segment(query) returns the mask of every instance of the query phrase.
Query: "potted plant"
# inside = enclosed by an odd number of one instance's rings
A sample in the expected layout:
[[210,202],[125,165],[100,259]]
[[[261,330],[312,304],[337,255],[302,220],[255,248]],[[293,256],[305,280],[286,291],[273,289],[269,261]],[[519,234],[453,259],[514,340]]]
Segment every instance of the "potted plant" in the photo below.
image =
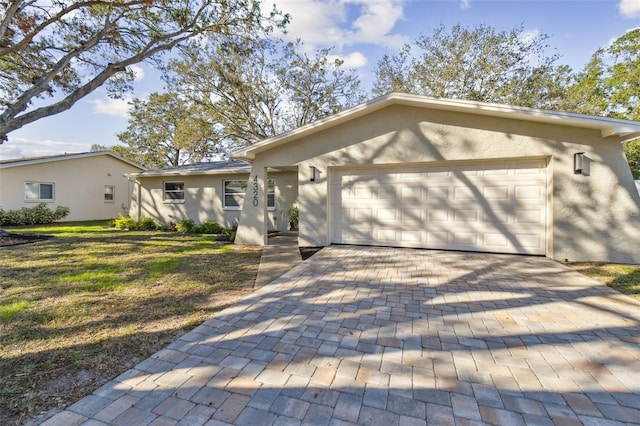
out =
[[297,206],[293,205],[287,210],[287,214],[289,226],[289,230],[293,231],[297,231],[298,230],[299,220],[299,210]]

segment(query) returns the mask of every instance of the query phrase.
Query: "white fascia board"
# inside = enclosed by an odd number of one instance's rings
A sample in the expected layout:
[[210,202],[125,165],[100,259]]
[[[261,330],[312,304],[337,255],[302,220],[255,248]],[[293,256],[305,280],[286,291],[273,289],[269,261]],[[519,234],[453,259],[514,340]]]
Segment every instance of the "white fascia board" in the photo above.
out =
[[30,165],[39,164],[62,161],[85,158],[98,156],[107,155],[115,159],[126,163],[141,170],[145,170],[145,168],[112,152],[100,151],[98,152],[94,152],[70,154],[58,155],[43,157],[11,160],[5,163],[0,163],[0,168],[5,168],[20,167]]
[[430,97],[400,93],[392,93],[364,103],[331,116],[260,142],[232,153],[231,158],[252,161],[257,153],[270,149],[335,126],[394,104],[496,117],[600,130],[603,137],[614,136],[619,136],[623,142],[640,137],[640,122],[580,114],[537,109],[473,101]]
[[213,170],[205,171],[187,171],[183,170],[165,171],[146,171],[126,174],[125,176],[130,177],[142,178],[149,177],[154,177],[171,176],[171,177],[180,176],[212,175],[235,174],[250,174],[250,168],[244,168],[240,169],[234,168],[236,169]]

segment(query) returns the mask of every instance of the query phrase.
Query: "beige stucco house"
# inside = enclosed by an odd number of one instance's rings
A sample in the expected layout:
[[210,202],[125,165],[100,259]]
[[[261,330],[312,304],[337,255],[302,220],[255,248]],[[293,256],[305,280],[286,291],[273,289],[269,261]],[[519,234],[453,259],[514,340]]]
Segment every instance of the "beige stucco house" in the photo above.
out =
[[[591,260],[640,263],[640,199],[620,143],[640,136],[640,122],[459,100],[451,100],[394,93],[374,100],[236,152],[233,158],[250,162],[249,186],[240,215],[236,243],[265,245],[268,231],[272,226],[267,182],[282,172],[300,210],[299,242],[300,246],[323,246],[333,244],[358,244],[542,255],[558,260],[580,261]],[[220,195],[203,197],[194,193],[192,202],[207,208],[220,200]]]
[[[236,227],[246,197],[251,195],[256,184],[248,181],[252,164],[242,161],[219,161],[217,162],[205,162],[156,170],[149,170],[127,174],[134,187],[131,203],[130,214],[134,219],[149,217],[164,225],[186,219],[193,219],[197,224],[212,219],[230,230]],[[294,168],[270,169],[266,189],[265,229],[283,231],[288,229],[287,210],[296,202],[298,171]]]
[[7,210],[15,210],[24,207],[32,207],[44,201],[53,211],[57,206],[65,206],[70,208],[70,214],[63,220],[68,221],[105,219],[115,218],[119,214],[128,214],[129,204],[133,187],[124,174],[140,171],[144,168],[111,152],[91,152],[53,156],[0,161],[0,208]]

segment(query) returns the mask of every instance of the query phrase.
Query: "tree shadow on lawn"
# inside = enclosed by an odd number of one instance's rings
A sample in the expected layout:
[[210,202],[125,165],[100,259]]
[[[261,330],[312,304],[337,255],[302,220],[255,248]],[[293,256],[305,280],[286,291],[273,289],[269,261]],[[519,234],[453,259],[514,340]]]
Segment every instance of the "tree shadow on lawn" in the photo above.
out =
[[52,236],[46,235],[20,234],[10,233],[6,235],[0,235],[0,249],[4,248],[8,248],[19,245],[27,244],[52,238]]
[[[202,253],[188,252],[188,261],[172,262],[151,251],[132,268],[122,268],[124,263],[117,255],[117,249],[108,254],[108,248],[116,246],[121,238],[108,245],[99,236],[90,239],[107,246],[106,251],[90,263],[77,262],[76,252],[84,250],[80,244],[87,239],[57,239],[52,244],[44,243],[39,246],[21,246],[12,256],[24,256],[28,261],[16,260],[12,266],[3,265],[0,275],[4,277],[3,290],[9,301],[16,297],[26,298],[30,306],[15,317],[10,324],[0,324],[0,343],[4,347],[0,359],[0,424],[8,424],[33,413],[33,409],[44,409],[69,403],[84,394],[75,391],[77,384],[73,378],[79,374],[78,382],[89,392],[134,364],[150,355],[188,330],[210,317],[212,313],[225,308],[252,289],[259,261],[259,250],[236,253],[227,250],[223,244],[202,247]],[[114,268],[119,282],[126,281],[123,288],[102,291],[97,287],[104,271]],[[71,390],[65,391],[58,381],[69,384]],[[142,245],[144,236],[137,235],[134,240]],[[236,272],[232,276],[220,264]],[[179,247],[191,247],[188,240]]]
[[363,424],[376,423],[397,424],[401,417],[440,425],[462,419],[505,424],[591,422],[608,420],[631,423],[640,420],[640,317],[637,304],[623,305],[612,299],[617,293],[544,258],[427,251],[401,251],[399,258],[390,258],[384,250],[333,246],[214,317],[95,392],[91,400],[81,401],[66,412],[91,417],[121,398],[129,398],[132,409],[149,420],[169,415],[179,406],[214,419],[245,425],[253,417],[276,421],[281,415],[305,422],[325,415]]

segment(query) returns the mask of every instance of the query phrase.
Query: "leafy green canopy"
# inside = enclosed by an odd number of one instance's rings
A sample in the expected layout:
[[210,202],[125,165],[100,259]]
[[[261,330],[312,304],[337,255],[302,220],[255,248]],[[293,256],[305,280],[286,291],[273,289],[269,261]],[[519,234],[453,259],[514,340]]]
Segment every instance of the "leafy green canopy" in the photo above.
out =
[[[574,85],[569,88],[566,104],[568,110],[589,114],[600,115],[633,120],[640,120],[640,28],[627,32],[607,46],[596,51],[583,71],[577,74]],[[635,179],[640,179],[640,139],[624,143],[624,149],[630,167]]]
[[609,46],[597,50],[583,71],[576,76],[576,84],[571,87],[568,95],[571,108],[578,112],[590,114],[602,115],[633,120],[640,120],[640,28],[628,32],[614,41]]
[[546,56],[546,35],[531,35],[525,32],[522,26],[508,31],[497,31],[492,27],[483,25],[470,29],[457,24],[449,30],[443,25],[430,34],[423,34],[412,43],[406,44],[396,55],[386,55],[377,63],[374,93],[381,94],[397,91],[440,97],[464,99],[541,108],[556,108],[560,103],[570,76],[570,67],[556,65],[558,55]]
[[279,17],[275,11],[266,19],[261,13],[258,0],[117,0],[55,1],[16,0],[3,7],[0,16],[0,142],[6,140],[8,133],[41,118],[56,114],[70,108],[73,104],[105,83],[113,96],[117,97],[129,88],[134,76],[129,66],[145,60],[158,61],[161,54],[201,34],[240,34],[266,31],[270,24],[284,25],[289,17]]
[[153,93],[146,99],[133,99],[128,128],[117,136],[127,146],[114,148],[115,152],[149,168],[161,168],[167,166],[175,166],[197,162],[216,154],[215,134],[208,116],[197,104],[190,103],[175,93]]

